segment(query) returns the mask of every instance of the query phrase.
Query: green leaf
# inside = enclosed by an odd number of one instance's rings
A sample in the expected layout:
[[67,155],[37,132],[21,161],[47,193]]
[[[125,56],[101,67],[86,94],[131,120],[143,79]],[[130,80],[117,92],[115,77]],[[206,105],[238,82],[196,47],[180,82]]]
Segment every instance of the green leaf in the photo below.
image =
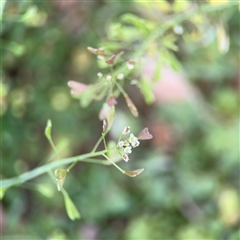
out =
[[67,213],[69,218],[72,220],[80,219],[80,214],[75,205],[71,199],[66,191],[62,191],[64,199],[64,201]]
[[41,184],[40,186],[40,184],[36,186],[36,190],[40,192],[40,193],[46,197],[51,198],[54,196],[54,192],[51,186],[46,184]]
[[104,48],[106,52],[107,51],[108,53],[108,51],[110,52],[115,51],[119,49],[121,49],[121,47],[122,47],[120,43],[114,42],[105,42],[101,43],[99,47]]
[[144,78],[142,78],[141,82],[139,84],[140,89],[142,93],[147,104],[150,104],[154,102],[155,101],[155,97],[153,93],[153,85],[151,81],[152,80],[148,80]]
[[0,190],[0,200],[2,200],[4,196],[6,189],[1,187]]
[[178,46],[174,43],[177,39],[178,37],[175,36],[177,35],[170,34],[166,36],[161,40],[161,44],[165,47],[169,49],[174,51],[178,51]]
[[120,19],[122,22],[126,23],[131,24],[139,28],[144,28],[145,30],[146,26],[146,20],[138,17],[138,16],[135,15],[131,13],[127,13],[123,15],[122,15]]
[[152,80],[156,82],[160,80],[161,78],[162,70],[161,72],[162,68],[162,63],[161,58],[159,58],[156,63],[154,71],[153,79]]
[[173,54],[168,50],[164,48],[165,49],[160,49],[159,51],[159,55],[161,58],[163,65],[169,66],[170,67],[174,70],[176,71],[180,69],[181,65],[181,64],[174,54]]
[[51,135],[52,123],[50,119],[48,119],[47,124],[45,130],[45,135],[48,140],[51,140]]
[[180,0],[182,1],[175,1],[173,5],[173,7],[172,7],[174,12],[180,12],[185,11],[190,7],[191,3],[189,1],[185,0]]

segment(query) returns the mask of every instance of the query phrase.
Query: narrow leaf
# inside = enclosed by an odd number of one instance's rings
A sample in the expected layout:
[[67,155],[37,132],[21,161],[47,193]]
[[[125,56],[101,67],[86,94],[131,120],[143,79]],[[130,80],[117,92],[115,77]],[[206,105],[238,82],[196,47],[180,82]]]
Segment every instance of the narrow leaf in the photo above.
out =
[[1,187],[0,190],[0,200],[2,200],[4,196],[6,189]]
[[80,214],[75,205],[71,199],[66,191],[63,191],[64,201],[67,213],[69,218],[72,220],[80,219]]
[[48,140],[51,140],[51,135],[52,123],[50,119],[48,119],[47,124],[45,130],[45,135]]

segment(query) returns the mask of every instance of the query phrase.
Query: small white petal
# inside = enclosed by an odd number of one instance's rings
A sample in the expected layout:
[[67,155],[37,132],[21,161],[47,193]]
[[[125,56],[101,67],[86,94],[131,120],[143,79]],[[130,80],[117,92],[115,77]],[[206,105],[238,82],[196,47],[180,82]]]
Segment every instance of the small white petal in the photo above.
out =
[[124,74],[122,73],[120,74],[118,74],[117,79],[122,80],[124,78]]
[[100,79],[103,75],[101,72],[98,72],[97,75]]
[[125,146],[124,145],[124,141],[120,141],[119,143],[118,141],[118,146],[121,147]]
[[128,154],[132,153],[132,151],[131,147],[125,147],[124,150],[125,153]]
[[112,79],[111,75],[109,75],[105,78],[109,81]]

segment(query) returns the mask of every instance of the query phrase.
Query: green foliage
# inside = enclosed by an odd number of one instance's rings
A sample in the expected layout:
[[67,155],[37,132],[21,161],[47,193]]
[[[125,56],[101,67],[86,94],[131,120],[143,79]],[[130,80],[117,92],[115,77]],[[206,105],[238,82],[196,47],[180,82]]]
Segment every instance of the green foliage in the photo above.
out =
[[[236,225],[239,199],[239,156],[238,61],[236,53],[239,47],[239,9],[229,1],[227,5],[214,5],[210,4],[197,6],[198,2],[183,1],[139,2],[88,2],[76,1],[65,3],[58,1],[45,2],[5,1],[1,33],[2,41],[1,58],[2,62],[1,97],[2,136],[1,183],[8,184],[13,180],[21,187],[0,188],[1,203],[2,235],[3,239],[117,239],[215,239],[235,240],[239,235]],[[105,136],[110,152],[97,152],[105,147],[102,138],[102,124],[98,119],[100,109],[107,100],[110,87],[105,80],[110,66],[102,60],[97,60],[87,50],[88,46],[104,47],[107,57],[116,54],[116,63],[113,67],[113,79],[123,72],[125,78],[117,82],[124,91],[124,95],[115,85],[113,93],[119,102],[115,107],[115,116],[110,133]],[[130,162],[119,162],[119,153],[115,147],[123,126],[129,125],[138,131],[147,125],[154,136],[153,140],[139,143],[141,147],[132,153]],[[171,88],[175,98],[169,103],[158,91],[162,87],[160,79],[166,77],[171,82],[170,76],[165,76],[166,67],[174,68],[178,77],[179,70],[184,71],[186,76],[184,80],[193,92],[187,92],[185,100],[178,97],[179,89]],[[51,169],[63,169],[63,165],[71,166],[75,165],[68,174],[64,186],[68,191],[62,190],[64,202],[51,178],[46,173]],[[71,98],[67,84],[70,78],[90,86],[90,90],[76,97],[79,102]],[[135,178],[129,178],[113,167],[108,158],[131,175],[136,166],[144,168],[144,172]],[[125,93],[131,98],[132,103],[139,111],[139,119],[132,116],[126,108]],[[142,71],[149,62],[150,58],[155,64],[150,79]],[[130,58],[135,61],[134,69],[128,70],[126,63]],[[100,141],[92,155],[87,155],[101,136]],[[55,125],[51,138],[51,123],[46,124],[49,117]],[[103,73],[102,82],[97,76],[100,66]],[[50,144],[57,150],[53,154],[48,142],[51,139]],[[229,38],[230,44],[222,48]],[[31,178],[27,178],[29,172],[34,173]],[[141,101],[143,95],[144,99],[150,106]]]

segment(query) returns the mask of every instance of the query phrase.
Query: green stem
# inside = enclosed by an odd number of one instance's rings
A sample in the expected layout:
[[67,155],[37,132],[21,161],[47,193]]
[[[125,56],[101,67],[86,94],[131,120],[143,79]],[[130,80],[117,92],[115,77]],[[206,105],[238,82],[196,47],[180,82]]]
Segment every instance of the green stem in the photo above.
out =
[[2,17],[4,8],[7,1],[8,0],[2,0],[0,4],[0,21],[2,21]]
[[69,164],[75,162],[80,162],[94,163],[106,165],[110,165],[108,161],[102,160],[92,159],[88,159],[90,158],[98,156],[103,156],[101,155],[107,152],[107,150],[103,150],[93,153],[89,153],[69,158],[63,159],[60,161],[52,162],[44,165],[15,177],[9,179],[1,180],[0,183],[0,187],[3,188],[7,188],[12,186],[21,184],[29,180],[39,176],[53,169],[58,168],[61,166]]
[[116,81],[115,82],[115,83],[121,93],[122,93],[124,97],[128,97],[128,95],[120,84]]
[[104,144],[105,149],[107,150],[108,149],[107,146],[105,138],[105,134],[103,133],[102,132],[102,137]]
[[[88,159],[82,160],[81,162],[93,163],[96,164],[94,163],[98,164],[109,165],[106,160],[103,160],[95,158],[90,158]],[[78,160],[74,162],[66,169],[68,172],[79,162]]]
[[103,156],[113,165],[121,172],[122,172],[124,175],[126,171],[121,168],[111,160],[108,156],[103,153],[102,156]]
[[91,152],[92,153],[94,153],[98,147],[102,140],[102,135],[98,140],[94,147],[93,148]]

